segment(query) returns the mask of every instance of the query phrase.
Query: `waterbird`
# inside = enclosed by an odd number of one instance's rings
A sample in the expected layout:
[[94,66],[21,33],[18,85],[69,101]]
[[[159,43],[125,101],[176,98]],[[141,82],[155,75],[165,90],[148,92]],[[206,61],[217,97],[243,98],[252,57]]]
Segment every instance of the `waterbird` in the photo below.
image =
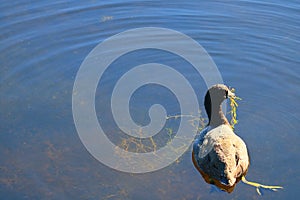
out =
[[256,191],[261,195],[260,188],[269,189],[275,191],[282,188],[281,186],[268,186],[253,182],[247,181],[245,177],[247,173],[250,163],[249,155],[246,144],[239,136],[235,134],[233,128],[230,124],[222,111],[222,102],[226,99],[230,98],[233,99],[237,98],[233,92],[224,84],[215,84],[207,92],[204,99],[204,104],[206,112],[208,116],[208,123],[206,127],[199,132],[195,138],[193,145],[192,158],[193,164],[200,173],[206,182],[215,185],[219,188],[230,193],[234,190],[235,185],[241,180],[246,184],[256,187]]

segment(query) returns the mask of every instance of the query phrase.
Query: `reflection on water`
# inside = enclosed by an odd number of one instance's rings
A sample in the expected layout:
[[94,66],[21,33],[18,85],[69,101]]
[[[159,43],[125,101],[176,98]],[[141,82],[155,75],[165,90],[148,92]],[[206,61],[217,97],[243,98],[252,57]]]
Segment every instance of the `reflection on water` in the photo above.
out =
[[[170,166],[156,172],[135,175],[118,172],[103,165],[94,159],[85,149],[79,139],[74,126],[71,107],[72,89],[75,75],[86,55],[100,42],[106,38],[127,29],[148,26],[156,26],[174,29],[190,36],[204,46],[216,63],[227,85],[235,87],[243,100],[239,103],[238,112],[239,123],[235,128],[237,133],[247,144],[251,158],[251,164],[247,176],[251,180],[285,186],[285,190],[275,193],[265,192],[265,199],[296,199],[300,194],[298,190],[300,164],[298,158],[300,137],[298,133],[300,112],[299,25],[300,6],[296,1],[280,2],[237,1],[233,2],[211,1],[202,3],[188,2],[149,2],[137,1],[106,3],[68,1],[52,2],[27,2],[23,1],[11,2],[7,1],[1,4],[0,89],[0,197],[4,199],[204,199],[212,198],[227,199],[255,199],[260,198],[252,188],[239,183],[231,194],[209,193],[210,186],[205,183],[194,168],[190,156],[192,152],[187,152],[176,162]],[[201,78],[194,74],[188,63],[176,56],[154,52],[138,52],[121,60],[122,70],[108,71],[109,76],[104,77],[103,82],[105,87],[97,89],[96,100],[98,117],[104,120],[107,136],[118,142],[114,126],[110,126],[110,115],[102,115],[103,108],[101,103],[107,101],[116,78],[132,66],[145,62],[153,62],[164,63],[183,72],[198,93],[199,102],[202,102],[206,88]],[[153,103],[162,103],[170,115],[178,114],[178,105],[171,94],[164,88],[141,88],[132,101],[132,111],[136,112],[137,122],[145,125],[148,121],[147,110]],[[168,129],[155,141],[163,145],[169,140]],[[176,130],[177,120],[169,120],[169,126]]]

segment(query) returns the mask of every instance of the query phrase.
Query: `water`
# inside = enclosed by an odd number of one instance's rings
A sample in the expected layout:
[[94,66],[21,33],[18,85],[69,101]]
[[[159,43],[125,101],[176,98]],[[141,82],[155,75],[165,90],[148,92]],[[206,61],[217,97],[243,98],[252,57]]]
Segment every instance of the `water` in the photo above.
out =
[[[148,26],[174,29],[190,36],[203,46],[212,57],[219,69],[226,84],[235,87],[238,95],[243,99],[239,104],[238,113],[239,123],[236,127],[236,131],[247,143],[251,158],[251,165],[247,176],[249,180],[284,186],[284,190],[274,193],[265,191],[263,199],[299,199],[299,147],[300,87],[300,59],[299,50],[300,5],[295,1],[234,1],[184,2],[137,1],[104,3],[92,1],[81,2],[73,1],[59,1],[55,2],[33,1],[2,2],[0,9],[1,44],[0,104],[1,111],[0,140],[0,199],[208,199],[212,198],[227,199],[258,199],[255,189],[239,183],[232,194],[214,192],[210,193],[210,185],[206,184],[193,166],[189,150],[177,162],[159,171],[138,175],[123,173],[113,170],[98,162],[86,151],[77,134],[72,117],[72,90],[76,74],[81,64],[89,52],[98,44],[105,39],[128,29]],[[203,83],[194,81],[198,78],[183,60],[166,53],[161,56],[159,51],[132,53],[118,63],[127,66],[120,71],[110,70],[103,81],[104,88],[97,90],[96,99],[96,109],[99,116],[106,108],[101,104],[109,99],[110,90],[117,79],[127,69],[138,64],[156,61],[180,68],[199,92],[198,97],[201,103],[206,89]],[[146,125],[149,121],[146,110],[154,103],[162,103],[170,114],[178,112],[178,104],[167,90],[158,86],[140,88],[132,102],[132,109],[136,114],[136,121]],[[110,115],[105,116],[107,133],[113,133],[116,129],[110,121]]]

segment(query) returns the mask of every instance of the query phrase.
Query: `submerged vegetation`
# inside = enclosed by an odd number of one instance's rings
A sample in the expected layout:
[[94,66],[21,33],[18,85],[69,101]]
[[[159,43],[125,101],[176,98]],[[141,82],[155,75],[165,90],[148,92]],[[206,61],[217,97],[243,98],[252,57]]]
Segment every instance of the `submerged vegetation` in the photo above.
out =
[[[167,144],[171,142],[176,133],[173,128],[167,126],[163,132],[164,136],[161,138],[151,137],[144,139],[132,137],[126,137],[122,138],[118,146],[119,147],[124,150],[136,153],[156,152],[163,144]],[[182,115],[179,114],[177,115],[166,116],[166,120],[175,120],[185,118],[188,120],[191,126],[195,127],[195,134],[200,131],[204,128],[207,122],[206,118],[202,117],[201,111],[198,111],[197,115],[190,114]],[[230,124],[233,128],[238,123],[236,111],[238,106],[235,100],[242,100],[238,97],[230,98],[231,114],[231,119]],[[172,151],[177,152],[186,146],[184,144],[185,138],[181,138],[183,142],[183,146],[178,149],[172,149]],[[121,149],[116,148],[116,153],[122,156],[122,154],[119,150]],[[141,130],[135,130],[142,135]],[[232,87],[231,91],[234,92],[234,90]]]
[[277,186],[265,185],[255,182],[253,182],[246,180],[245,176],[242,176],[241,181],[245,184],[252,186],[256,188],[256,192],[260,195],[262,195],[260,189],[265,189],[273,191],[277,191],[279,189],[283,189],[283,187],[281,186]]

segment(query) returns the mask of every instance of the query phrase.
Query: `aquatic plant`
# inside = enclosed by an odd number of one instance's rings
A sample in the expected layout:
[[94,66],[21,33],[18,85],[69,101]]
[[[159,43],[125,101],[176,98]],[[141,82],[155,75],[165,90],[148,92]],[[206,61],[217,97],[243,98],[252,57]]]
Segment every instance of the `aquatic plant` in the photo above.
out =
[[[236,112],[238,105],[236,101],[237,100],[242,100],[242,99],[236,96],[228,98],[230,99],[230,103],[231,111],[230,110],[231,118],[230,124],[232,128],[233,130],[235,126],[238,123],[237,116]],[[232,88],[229,90],[234,93],[236,91],[234,90],[236,89]]]

